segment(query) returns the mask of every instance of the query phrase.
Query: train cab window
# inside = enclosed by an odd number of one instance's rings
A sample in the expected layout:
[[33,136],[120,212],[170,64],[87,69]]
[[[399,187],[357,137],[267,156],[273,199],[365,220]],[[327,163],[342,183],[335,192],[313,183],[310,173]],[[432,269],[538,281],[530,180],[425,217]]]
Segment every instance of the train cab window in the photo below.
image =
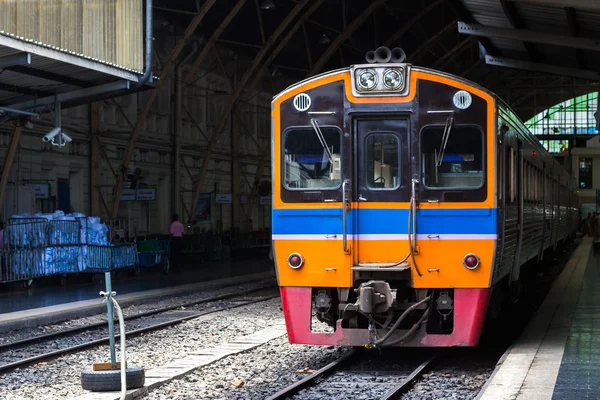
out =
[[397,189],[400,185],[399,163],[400,161],[400,143],[397,136],[389,133],[371,133],[365,138],[366,184],[371,190],[375,190],[379,189],[384,190],[392,190]]
[[289,128],[284,134],[283,162],[284,166],[284,183],[286,188],[292,190],[318,189],[323,190],[339,188],[341,181],[341,132],[338,128],[321,126],[317,129],[310,127]]
[[421,131],[421,142],[423,177],[424,185],[431,189],[478,189],[484,185],[484,155],[483,132],[479,126],[465,126],[457,125],[448,130],[444,126],[426,127]]

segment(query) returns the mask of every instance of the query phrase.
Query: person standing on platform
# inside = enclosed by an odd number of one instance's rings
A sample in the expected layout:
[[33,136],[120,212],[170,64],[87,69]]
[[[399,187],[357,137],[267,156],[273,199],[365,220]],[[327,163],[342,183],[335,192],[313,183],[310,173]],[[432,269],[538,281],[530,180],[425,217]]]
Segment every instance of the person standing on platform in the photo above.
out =
[[178,214],[173,214],[172,220],[173,221],[170,227],[170,233],[171,237],[170,248],[171,267],[174,268],[178,266],[180,259],[180,255],[182,244],[182,239],[184,228],[183,224],[179,220]]

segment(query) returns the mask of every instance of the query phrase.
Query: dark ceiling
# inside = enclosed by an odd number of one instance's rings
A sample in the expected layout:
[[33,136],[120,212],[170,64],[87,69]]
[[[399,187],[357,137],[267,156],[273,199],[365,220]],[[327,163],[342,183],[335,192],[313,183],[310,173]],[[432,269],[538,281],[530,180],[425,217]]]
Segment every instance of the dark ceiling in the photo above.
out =
[[[483,55],[502,55],[503,50],[491,39],[458,34],[457,21],[479,23],[471,5],[486,7],[485,2],[506,6],[507,0],[309,0],[287,29],[299,20],[304,21],[269,66],[272,77],[284,76],[280,83],[303,79],[312,74],[364,62],[365,52],[382,45],[404,48],[408,62],[441,70],[470,79],[497,93],[509,103],[522,118],[527,119],[543,109],[581,93],[594,91],[594,84],[586,80],[553,76],[537,72],[531,72],[486,65]],[[219,43],[251,59],[255,56],[292,11],[307,0],[246,0],[239,12],[220,36]],[[154,0],[155,13],[183,30],[207,0]],[[210,37],[240,0],[217,0],[197,29],[199,36]],[[509,15],[504,7],[502,17],[514,22],[514,15]],[[528,52],[532,46],[524,46]]]

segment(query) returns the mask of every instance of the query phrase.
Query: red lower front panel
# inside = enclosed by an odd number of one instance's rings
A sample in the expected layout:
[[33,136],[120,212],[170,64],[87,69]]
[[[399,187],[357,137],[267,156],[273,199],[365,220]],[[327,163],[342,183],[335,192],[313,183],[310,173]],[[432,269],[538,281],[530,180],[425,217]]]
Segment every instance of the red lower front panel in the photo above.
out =
[[[369,334],[367,329],[350,329],[341,327],[341,320],[337,321],[336,329],[334,333],[311,332],[312,288],[294,287],[281,287],[280,289],[287,330],[290,343],[301,344],[352,346],[361,346],[369,344]],[[430,347],[471,346],[478,345],[483,325],[491,289],[454,289],[454,331],[449,335],[427,334],[424,327],[418,331],[410,338],[403,342],[402,346],[413,347],[423,346]],[[383,336],[386,332],[380,331],[379,337]]]

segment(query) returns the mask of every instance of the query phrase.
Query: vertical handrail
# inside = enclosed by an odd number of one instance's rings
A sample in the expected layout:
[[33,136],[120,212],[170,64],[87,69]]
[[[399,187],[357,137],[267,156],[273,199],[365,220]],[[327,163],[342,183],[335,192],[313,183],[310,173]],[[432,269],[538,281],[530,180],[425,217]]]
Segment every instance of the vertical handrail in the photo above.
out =
[[409,231],[409,233],[412,237],[411,252],[415,253],[417,248],[416,243],[417,242],[416,223],[417,222],[416,215],[417,210],[416,203],[416,187],[418,180],[412,178],[411,187],[411,205],[410,203],[411,210],[412,228],[412,232]]
[[348,254],[350,251],[347,245],[347,214],[351,204],[349,201],[351,194],[351,180],[347,179],[343,181],[342,190],[342,205],[343,209],[342,212],[343,248],[344,252]]

